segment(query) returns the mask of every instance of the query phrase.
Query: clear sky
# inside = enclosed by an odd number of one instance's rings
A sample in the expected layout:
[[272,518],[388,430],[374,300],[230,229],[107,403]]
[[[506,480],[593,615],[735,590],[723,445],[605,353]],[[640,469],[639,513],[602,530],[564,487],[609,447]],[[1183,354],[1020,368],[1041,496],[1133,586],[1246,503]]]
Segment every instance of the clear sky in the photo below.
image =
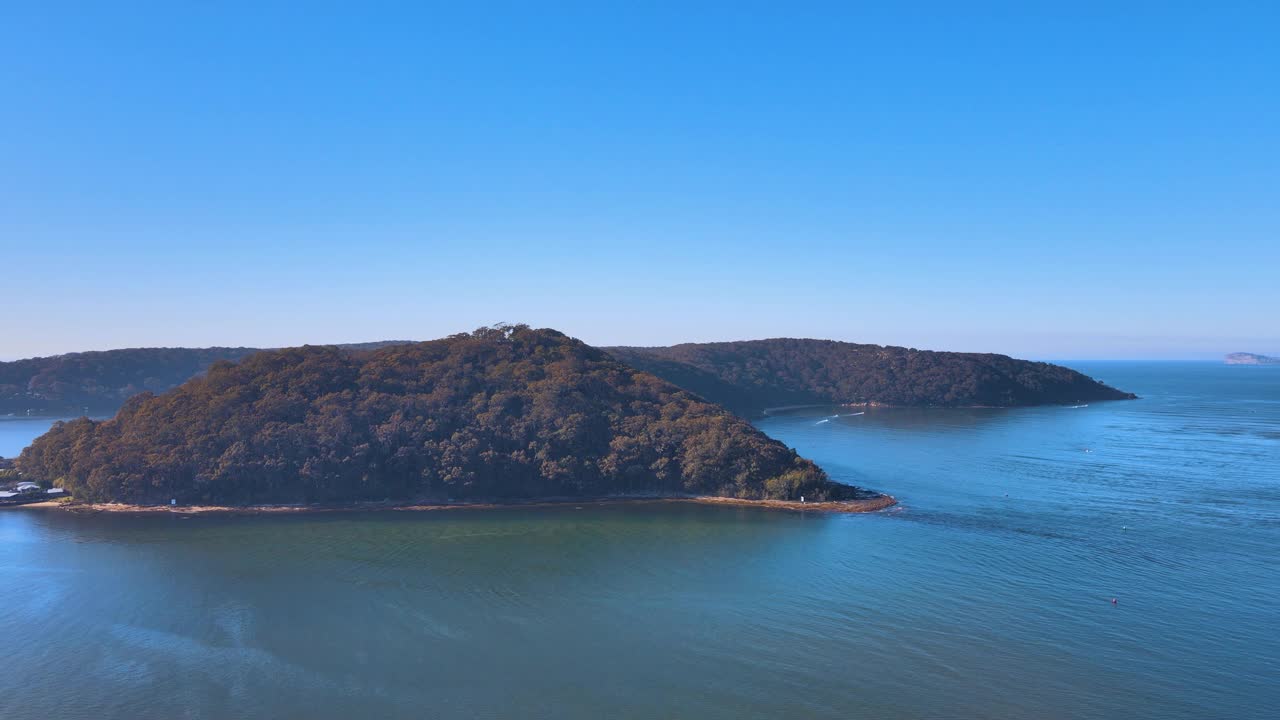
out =
[[1050,358],[1211,358],[1230,351],[1280,351],[1280,3],[798,3],[300,3],[78,2],[0,0],[0,357],[150,345],[278,345],[435,337],[505,320],[551,326],[596,344],[645,344],[784,336],[805,336]]

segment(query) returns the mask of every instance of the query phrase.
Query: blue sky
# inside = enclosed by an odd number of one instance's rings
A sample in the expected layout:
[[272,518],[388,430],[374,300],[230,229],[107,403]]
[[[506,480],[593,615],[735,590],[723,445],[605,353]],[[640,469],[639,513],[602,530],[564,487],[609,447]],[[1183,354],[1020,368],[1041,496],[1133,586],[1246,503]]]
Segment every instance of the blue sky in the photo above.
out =
[[806,336],[1050,358],[1208,358],[1230,351],[1280,352],[1280,47],[1275,3],[837,3],[511,3],[20,3],[0,2],[0,358],[142,345],[276,345],[440,336],[504,320],[551,326],[597,344],[646,344],[782,336]]

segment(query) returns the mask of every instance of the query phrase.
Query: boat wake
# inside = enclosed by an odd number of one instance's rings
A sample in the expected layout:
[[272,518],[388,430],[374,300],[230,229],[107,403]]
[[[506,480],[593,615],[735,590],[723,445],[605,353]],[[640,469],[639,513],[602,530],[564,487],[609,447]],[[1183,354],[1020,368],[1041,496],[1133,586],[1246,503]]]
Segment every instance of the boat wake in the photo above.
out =
[[819,425],[827,423],[834,419],[837,419],[843,417],[850,417],[864,415],[866,412],[855,412],[857,413],[837,414],[819,420],[814,424]]

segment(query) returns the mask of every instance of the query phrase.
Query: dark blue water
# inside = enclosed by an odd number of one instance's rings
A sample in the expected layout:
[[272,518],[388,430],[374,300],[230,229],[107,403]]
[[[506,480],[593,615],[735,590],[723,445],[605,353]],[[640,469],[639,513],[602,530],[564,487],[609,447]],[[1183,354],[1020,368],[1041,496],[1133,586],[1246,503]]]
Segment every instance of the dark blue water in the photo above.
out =
[[91,516],[14,509],[0,513],[0,718],[444,717],[649,718],[1264,718],[1280,704],[1280,369],[1191,364],[1099,364],[1079,368],[1144,397],[1138,401],[1024,410],[884,411],[835,418],[820,412],[769,418],[760,427],[824,465],[835,477],[896,494],[903,503],[891,512],[850,516],[675,505],[240,518]]
[[33,439],[46,431],[57,420],[50,418],[34,418],[10,416],[0,416],[0,457],[9,458],[17,457],[20,453]]

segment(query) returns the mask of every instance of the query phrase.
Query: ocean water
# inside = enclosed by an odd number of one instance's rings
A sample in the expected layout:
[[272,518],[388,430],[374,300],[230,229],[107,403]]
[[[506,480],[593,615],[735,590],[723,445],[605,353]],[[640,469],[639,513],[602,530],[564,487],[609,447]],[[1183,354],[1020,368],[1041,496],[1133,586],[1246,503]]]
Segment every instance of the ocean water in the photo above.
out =
[[77,516],[29,509],[0,511],[0,717],[7,718],[971,718],[1268,718],[1280,707],[1280,369],[1168,363],[1076,365],[1143,398],[1077,408],[799,413],[762,420],[759,427],[821,463],[836,478],[895,494],[901,505],[872,515],[835,515],[672,504],[503,510],[239,517]]
[[8,416],[0,416],[0,458],[15,458],[36,437],[45,432],[58,419],[52,418],[35,418]]

